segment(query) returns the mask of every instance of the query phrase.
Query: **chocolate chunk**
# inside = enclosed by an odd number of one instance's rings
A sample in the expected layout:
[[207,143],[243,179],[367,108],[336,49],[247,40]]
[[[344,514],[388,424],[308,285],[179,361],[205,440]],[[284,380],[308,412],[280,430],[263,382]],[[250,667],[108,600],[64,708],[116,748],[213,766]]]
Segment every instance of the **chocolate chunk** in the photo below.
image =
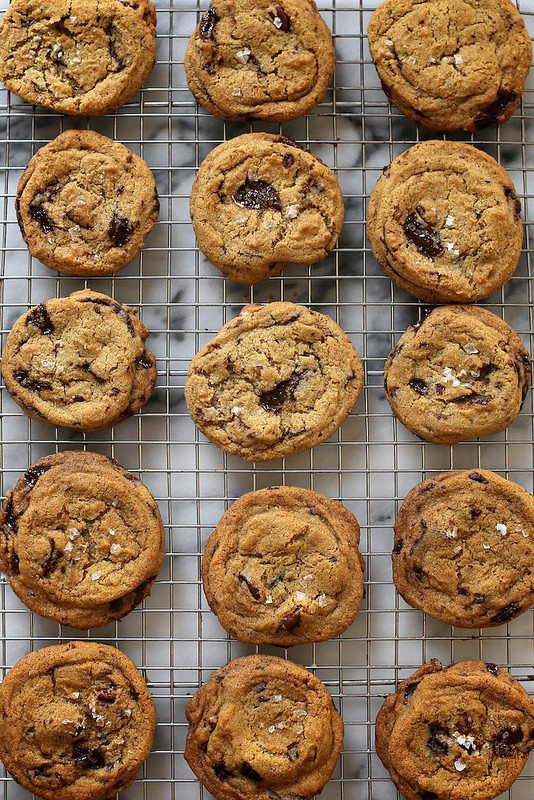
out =
[[260,592],[241,572],[238,576],[239,581],[247,586],[250,593],[255,600],[260,600]]
[[116,694],[110,689],[106,689],[99,692],[97,696],[98,702],[105,704],[113,704],[116,699]]
[[429,386],[422,380],[417,378],[413,378],[409,381],[408,385],[413,391],[422,396],[426,395],[429,390]]
[[469,473],[468,477],[472,480],[483,484],[487,484],[488,480],[482,475],[478,472],[474,471],[474,472]]
[[420,682],[420,681],[416,680],[418,681],[412,681],[406,684],[404,689],[404,693],[405,699],[407,699],[411,696],[412,696]]
[[417,580],[422,581],[424,580],[425,576],[425,575],[424,571],[418,568],[414,569],[414,574]]
[[232,778],[232,773],[227,770],[223,762],[214,765],[213,769],[215,774],[218,779],[223,782],[227,781],[231,776]]
[[506,109],[515,102],[517,96],[515,92],[507,91],[499,91],[496,100],[475,116],[474,123],[477,129],[481,129],[491,125],[497,124],[501,116]]
[[108,229],[108,235],[113,244],[117,247],[122,247],[129,242],[134,231],[134,227],[129,220],[114,213],[111,219]]
[[281,624],[281,627],[288,631],[291,631],[299,625],[301,616],[300,607],[298,607],[284,618]]
[[432,792],[424,792],[421,796],[421,800],[439,800],[439,799],[438,795]]
[[50,469],[47,465],[42,467],[34,468],[30,468],[24,473],[23,480],[26,485],[30,488],[33,488],[37,482],[40,476]]
[[288,32],[290,29],[290,19],[281,6],[276,6],[276,14],[271,11],[269,12],[269,16],[276,28],[284,32]]
[[279,413],[283,406],[290,400],[294,399],[294,392],[300,382],[300,377],[294,373],[292,376],[276,385],[272,390],[262,393],[259,398],[260,405],[267,411],[273,413]]
[[11,530],[15,532],[17,528],[17,519],[14,513],[13,502],[13,496],[12,492],[10,492],[6,501],[5,509],[4,513],[5,515],[5,523]]
[[53,333],[54,327],[45,304],[42,303],[27,313],[26,321],[26,325],[32,325],[38,328],[42,334],[46,335]]
[[105,767],[105,758],[100,748],[92,748],[86,743],[82,741],[80,742],[75,742],[73,746],[73,758],[79,765],[86,769],[100,769]]
[[496,614],[491,618],[491,621],[497,623],[503,623],[508,621],[515,616],[520,609],[522,605],[518,602],[515,601],[508,604],[504,607]]
[[201,19],[199,27],[200,37],[205,40],[213,37],[213,35],[216,24],[219,20],[215,7],[210,7],[204,14]]
[[493,748],[495,755],[505,758],[512,758],[516,753],[516,745],[520,743],[523,739],[523,731],[519,728],[512,731],[510,728],[504,728],[497,733],[493,740]]
[[309,152],[308,148],[292,140],[282,136],[275,138],[275,143],[282,143],[300,150],[307,152]]
[[18,556],[14,551],[11,556],[10,563],[11,571],[15,574],[19,574],[20,570],[19,566],[20,560]]
[[52,389],[52,385],[49,383],[32,379],[27,371],[21,370],[16,370],[12,373],[14,378],[22,387],[32,391],[38,392],[46,390]]
[[413,244],[420,253],[431,259],[443,254],[444,250],[442,244],[439,231],[424,221],[422,207],[417,207],[415,211],[406,218],[403,224],[403,230],[408,240]]
[[283,157],[283,165],[285,168],[289,168],[294,162],[294,156],[290,153],[285,153]]
[[478,519],[482,512],[480,511],[482,510],[475,506],[469,506],[470,514],[470,518],[473,520]]
[[392,552],[395,554],[399,554],[400,553],[402,549],[403,543],[402,539],[399,539],[394,545]]
[[247,178],[244,184],[240,186],[234,195],[232,195],[232,200],[240,207],[258,210],[264,210],[271,209],[280,212],[282,207],[279,195],[276,190],[272,185],[260,180],[251,181]]
[[136,359],[136,363],[140,368],[148,369],[152,367],[153,363],[151,359],[145,350],[143,354],[138,358]]
[[62,553],[56,548],[53,540],[50,540],[51,549],[50,554],[47,560],[42,568],[42,576],[46,578],[50,575],[59,561],[62,557]]
[[256,782],[261,782],[262,778],[260,774],[247,762],[243,762],[240,768],[240,771],[242,775]]
[[43,207],[39,204],[32,202],[29,206],[29,211],[31,216],[37,223],[43,232],[47,234],[51,232],[54,228],[54,224]]
[[428,749],[435,754],[442,754],[446,755],[448,753],[449,745],[449,731],[438,723],[429,723],[429,729],[430,735],[427,744]]
[[498,676],[500,671],[498,665],[497,665],[493,663],[486,663],[486,668],[488,672],[495,676]]
[[460,586],[458,586],[457,591],[458,594],[462,596],[468,596],[469,594],[469,593],[464,587]]
[[517,222],[521,217],[521,203],[515,191],[512,187],[506,186],[504,188],[504,193],[508,201],[513,205],[514,217]]

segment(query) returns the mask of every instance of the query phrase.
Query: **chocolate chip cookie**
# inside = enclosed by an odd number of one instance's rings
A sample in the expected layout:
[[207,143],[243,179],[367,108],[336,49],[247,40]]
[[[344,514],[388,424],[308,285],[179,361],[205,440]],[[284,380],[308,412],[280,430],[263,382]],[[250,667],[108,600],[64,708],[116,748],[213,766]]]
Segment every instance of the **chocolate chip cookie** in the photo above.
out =
[[186,52],[184,66],[189,87],[198,102],[211,113],[224,119],[241,120],[252,118],[273,121],[291,120],[304,115],[318,104],[326,92],[332,76],[335,59],[332,37],[313,0],[283,0],[280,4],[266,0],[214,0],[203,15],[191,38]]
[[530,360],[517,333],[500,318],[482,307],[458,305],[435,308],[423,321],[409,327],[390,354],[385,364],[384,379],[385,394],[394,413],[409,430],[430,442],[449,444],[502,431],[515,421],[530,384]]
[[132,0],[127,3],[120,0],[12,0],[0,24],[0,79],[6,87],[27,102],[69,115],[96,116],[114,111],[133,97],[145,82],[154,64],[156,12],[151,0]]
[[0,568],[8,577],[12,588],[22,602],[35,612],[52,620],[81,629],[100,626],[125,615],[149,594],[162,562],[164,553],[164,532],[158,508],[150,492],[137,478],[115,462],[99,454],[79,451],[68,451],[42,458],[28,469],[19,480],[14,490],[8,492],[0,518]]
[[258,644],[290,645],[328,640],[340,634],[350,626],[357,614],[363,595],[363,577],[364,563],[358,549],[360,532],[357,520],[342,504],[314,491],[293,487],[277,486],[249,493],[237,500],[223,516],[207,542],[202,561],[202,579],[208,603],[227,632],[242,642]]
[[510,0],[386,0],[373,14],[368,29],[369,48],[385,92],[393,104],[406,116],[427,128],[440,131],[457,130],[474,131],[506,121],[518,106],[532,59],[532,44],[521,15]]
[[332,701],[330,694],[320,680],[300,666],[273,656],[254,655],[236,659],[213,673],[208,683],[199,689],[186,708],[186,715],[190,725],[184,755],[192,770],[209,792],[218,800],[272,800],[277,797],[307,800],[320,791],[330,778],[342,748],[343,722]]
[[49,424],[91,431],[109,427],[122,421],[138,411],[151,396],[156,380],[156,363],[153,355],[143,346],[149,332],[135,316],[137,310],[121,304],[105,295],[89,290],[81,290],[63,298],[55,298],[32,308],[17,320],[7,338],[2,357],[2,375],[6,386],[16,403],[33,419]]
[[363,370],[359,356],[349,338],[330,317],[289,302],[275,302],[263,306],[256,304],[245,306],[239,316],[227,323],[219,332],[191,361],[185,388],[185,399],[192,418],[199,429],[218,447],[249,460],[266,461],[289,456],[315,446],[329,437],[342,423],[354,406],[363,386]]
[[123,145],[91,131],[68,130],[39,150],[29,163],[18,184],[16,206],[19,227],[32,255],[48,266],[63,274],[92,277],[113,273],[130,263],[139,251],[158,217],[159,203],[155,181],[147,164]]
[[480,469],[439,474],[415,486],[406,497],[395,522],[395,541],[392,555],[394,583],[407,603],[448,624],[468,628],[488,627],[508,622],[534,605],[534,586],[531,569],[534,558],[534,499],[526,490],[490,471]]
[[494,664],[471,660],[444,667],[434,659],[400,684],[396,693],[388,696],[376,719],[376,751],[405,800],[490,800],[508,789],[519,776],[534,745],[534,705],[525,690],[511,675]]
[[515,271],[521,250],[523,232],[520,200],[507,173],[493,158],[469,145],[456,142],[428,141],[411,147],[388,166],[372,191],[368,211],[368,235],[375,258],[388,276],[404,290],[426,302],[474,302],[486,297],[505,283]]
[[216,147],[202,163],[193,185],[190,204],[191,218],[200,249],[213,264],[232,280],[252,284],[279,272],[287,263],[310,264],[324,258],[336,244],[344,219],[343,199],[338,181],[329,168],[306,149],[281,136],[261,133],[253,133],[239,136]]
[[145,682],[130,659],[113,647],[87,641],[47,647],[24,656],[7,674],[0,687],[0,758],[15,780],[29,791],[46,800],[97,800],[113,795],[132,784],[151,747],[155,729],[155,708]]

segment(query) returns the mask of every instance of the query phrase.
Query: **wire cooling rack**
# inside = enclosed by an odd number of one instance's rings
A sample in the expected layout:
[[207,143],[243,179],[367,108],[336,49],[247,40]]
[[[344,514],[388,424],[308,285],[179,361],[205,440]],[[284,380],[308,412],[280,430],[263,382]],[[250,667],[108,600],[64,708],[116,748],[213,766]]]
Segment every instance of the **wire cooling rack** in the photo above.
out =
[[[394,800],[398,794],[374,752],[374,719],[384,697],[403,678],[433,656],[447,662],[474,657],[504,665],[529,688],[534,677],[534,616],[530,611],[509,624],[482,632],[453,629],[405,606],[391,582],[392,525],[399,505],[413,485],[437,471],[481,467],[492,469],[533,491],[534,443],[531,393],[516,423],[505,433],[448,447],[420,442],[393,418],[381,388],[384,358],[405,328],[419,317],[421,304],[392,285],[371,256],[364,227],[367,198],[385,164],[418,140],[435,136],[416,127],[388,105],[371,62],[365,32],[377,0],[320,0],[319,7],[335,38],[337,59],[333,88],[312,115],[287,124],[224,124],[197,107],[187,88],[182,62],[188,38],[207,3],[194,0],[158,2],[158,63],[141,93],[114,115],[88,120],[65,117],[32,107],[5,92],[0,93],[0,187],[1,326],[4,339],[15,319],[30,305],[89,286],[140,308],[140,315],[152,333],[148,344],[159,360],[157,390],[143,412],[113,430],[86,435],[30,421],[13,402],[3,386],[0,391],[1,480],[3,494],[14,485],[20,473],[41,456],[69,448],[85,448],[111,456],[141,477],[156,497],[166,526],[167,558],[149,599],[122,621],[84,634],[48,621],[26,611],[5,581],[0,583],[0,658],[2,673],[31,649],[84,636],[116,645],[134,660],[146,677],[157,706],[158,720],[154,748],[136,783],[122,793],[123,800],[195,800],[207,796],[182,759],[186,733],[185,706],[202,681],[229,659],[255,651],[228,638],[207,606],[200,583],[200,558],[208,535],[230,503],[247,491],[282,483],[312,488],[344,502],[360,521],[366,569],[366,598],[354,624],[343,636],[330,642],[287,649],[259,648],[306,665],[326,683],[345,721],[344,751],[333,777],[321,796],[327,800]],[[354,411],[337,434],[313,450],[280,462],[253,465],[221,452],[195,430],[184,404],[183,388],[191,356],[248,301],[265,302],[281,299],[307,304],[335,318],[351,337],[365,362],[365,387]],[[345,196],[346,222],[336,252],[313,268],[294,267],[250,289],[228,282],[197,251],[188,213],[189,190],[200,161],[217,143],[249,130],[279,132],[304,144],[336,170]],[[155,173],[161,200],[161,217],[139,258],[114,278],[86,281],[59,276],[29,257],[16,224],[14,202],[17,181],[31,154],[66,128],[88,127],[123,142],[144,157]],[[506,287],[483,303],[517,329],[531,354],[534,305],[531,239],[534,221],[534,72],[528,80],[521,108],[507,124],[468,139],[497,158],[508,169],[523,200],[526,245],[517,271]],[[530,800],[534,793],[534,760],[506,796],[513,800]],[[6,800],[22,800],[30,796],[1,772],[0,795]],[[534,0],[517,2],[532,35],[534,31]]]

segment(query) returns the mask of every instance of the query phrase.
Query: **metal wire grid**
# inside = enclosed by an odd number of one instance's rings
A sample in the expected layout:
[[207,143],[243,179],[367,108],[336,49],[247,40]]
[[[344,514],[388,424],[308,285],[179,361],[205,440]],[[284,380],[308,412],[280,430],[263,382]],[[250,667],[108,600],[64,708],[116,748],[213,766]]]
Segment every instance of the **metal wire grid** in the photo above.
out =
[[[355,622],[341,638],[324,643],[287,649],[259,648],[306,665],[326,683],[345,719],[343,758],[321,797],[393,800],[397,792],[374,753],[373,720],[385,694],[431,656],[447,662],[475,656],[501,664],[524,682],[534,678],[534,618],[531,611],[507,625],[484,632],[453,630],[404,605],[391,584],[390,556],[394,516],[409,488],[436,471],[477,467],[491,468],[533,491],[534,437],[531,396],[511,429],[483,440],[446,447],[419,442],[394,419],[381,389],[383,362],[398,336],[420,315],[420,304],[392,285],[371,257],[365,235],[366,200],[383,166],[417,140],[431,138],[388,105],[370,61],[365,32],[377,0],[327,0],[317,3],[335,38],[337,57],[334,87],[317,110],[306,118],[282,125],[221,123],[197,107],[187,89],[182,63],[187,41],[205,4],[192,0],[175,0],[158,6],[158,63],[141,94],[114,115],[88,121],[68,118],[30,107],[4,91],[0,95],[0,162],[3,199],[0,206],[1,328],[4,338],[16,318],[32,304],[87,286],[139,307],[158,361],[158,389],[141,414],[110,431],[86,435],[64,429],[49,428],[26,418],[2,387],[0,391],[1,474],[3,495],[30,463],[51,452],[82,447],[114,457],[144,480],[158,501],[165,524],[168,556],[150,598],[121,622],[84,634],[30,614],[16,599],[5,581],[0,584],[0,656],[3,673],[28,651],[56,642],[85,637],[114,644],[133,658],[146,677],[157,705],[158,723],[154,749],[136,783],[121,794],[125,799],[186,800],[208,797],[183,761],[186,702],[214,668],[255,649],[229,640],[206,605],[200,581],[200,560],[204,542],[225,509],[245,491],[283,483],[308,487],[342,500],[360,521],[366,565],[366,598]],[[246,301],[265,302],[282,298],[310,305],[336,319],[356,343],[366,369],[365,387],[355,410],[336,435],[312,451],[278,462],[251,465],[217,450],[196,431],[184,407],[183,386],[191,357]],[[279,132],[304,143],[336,170],[345,196],[346,222],[338,247],[325,262],[308,269],[292,268],[250,289],[227,282],[197,251],[188,214],[189,189],[201,160],[217,143],[249,130]],[[14,198],[18,177],[32,154],[66,128],[86,126],[125,143],[145,158],[156,175],[162,206],[160,221],[137,260],[113,278],[90,281],[59,277],[29,257],[15,221]],[[495,156],[509,171],[524,202],[525,250],[514,278],[484,304],[516,328],[530,352],[534,352],[531,242],[533,214],[534,78],[530,77],[520,109],[509,123],[468,140]],[[519,800],[533,797],[534,769],[531,763],[506,797]],[[29,797],[4,773],[0,773],[3,800]],[[534,28],[534,0],[517,2],[532,35]]]

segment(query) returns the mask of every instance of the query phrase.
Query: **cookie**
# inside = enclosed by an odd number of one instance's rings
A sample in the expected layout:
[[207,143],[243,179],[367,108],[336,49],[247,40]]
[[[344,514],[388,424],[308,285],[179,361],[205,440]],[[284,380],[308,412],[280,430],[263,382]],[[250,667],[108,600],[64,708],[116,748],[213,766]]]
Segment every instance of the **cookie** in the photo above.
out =
[[0,24],[0,79],[6,87],[27,102],[66,114],[78,116],[98,116],[116,110],[135,95],[148,77],[155,60],[155,40],[156,12],[151,0],[133,0],[127,3],[116,0],[12,0]]
[[28,469],[19,480],[14,490],[8,492],[0,518],[0,568],[8,577],[12,588],[21,601],[33,611],[52,620],[80,629],[102,626],[125,615],[149,594],[162,562],[164,553],[164,531],[158,508],[146,486],[117,463],[99,454],[80,451],[69,451],[42,458]]
[[330,317],[289,302],[275,302],[263,306],[256,304],[245,306],[239,316],[227,323],[219,332],[192,360],[185,386],[185,397],[189,412],[198,428],[219,448],[249,460],[267,461],[292,455],[308,449],[327,439],[342,423],[353,408],[363,386],[363,370],[359,356],[349,338]]
[[529,387],[531,371],[529,358],[517,333],[500,318],[483,308],[459,305],[436,307],[424,320],[409,327],[390,354],[385,364],[384,383],[386,397],[395,415],[413,433],[430,442],[449,444],[502,431],[515,421]]
[[6,386],[16,403],[32,418],[48,424],[92,431],[109,427],[136,413],[151,396],[156,381],[156,365],[154,355],[145,349],[144,342],[150,333],[135,315],[137,310],[121,304],[105,295],[89,290],[81,290],[63,298],[55,298],[32,308],[16,321],[7,338],[2,357],[2,375]]
[[277,486],[252,492],[239,498],[223,516],[207,542],[202,561],[202,578],[207,601],[225,630],[241,642],[256,644],[291,645],[328,640],[339,635],[354,621],[363,596],[363,577],[364,563],[358,549],[360,532],[357,520],[342,504],[316,492],[296,487]]
[[387,697],[376,718],[376,751],[405,800],[490,800],[508,789],[520,774],[534,745],[534,705],[525,690],[511,675],[494,664],[474,660],[460,662],[447,668],[434,659],[400,684],[396,693]]
[[190,203],[190,212],[199,247],[207,258],[228,278],[242,283],[253,284],[279,272],[287,263],[308,264],[322,260],[334,247],[341,231],[344,217],[343,199],[338,181],[329,168],[306,149],[281,136],[261,133],[253,133],[239,136],[216,147],[202,163],[193,184]]
[[393,579],[398,590],[407,603],[448,624],[468,628],[490,627],[508,622],[534,605],[534,584],[531,573],[531,566],[534,559],[534,499],[526,490],[490,471],[489,470],[455,471],[436,475],[412,488],[401,507],[395,523],[395,541],[392,555]]
[[157,219],[159,210],[158,194],[153,176],[146,163],[123,145],[92,131],[68,130],[40,149],[29,163],[18,184],[16,206],[19,227],[32,255],[49,267],[63,274],[92,277],[111,274],[126,266],[136,256]]
[[516,268],[521,250],[523,232],[520,200],[506,171],[490,156],[467,144],[442,141],[427,141],[410,148],[387,167],[371,193],[367,219],[368,236],[375,257],[386,274],[402,289],[422,300],[433,303],[475,302],[497,290],[510,278]]
[[519,104],[532,59],[532,44],[521,15],[510,0],[386,0],[372,15],[368,28],[368,35],[370,51],[385,93],[394,105],[410,119],[430,129],[440,131],[461,130],[473,132],[491,125],[501,124],[510,117]]
[[214,0],[202,17],[190,40],[185,57],[184,66],[188,84],[198,103],[215,116],[231,120],[260,119],[270,121],[286,121],[305,115],[319,103],[327,91],[333,72],[335,57],[332,37],[313,0],[285,0],[280,4],[264,0]]
[[217,800],[272,800],[276,798],[307,800],[320,791],[330,778],[342,749],[343,723],[326,688],[321,681],[302,667],[274,656],[253,655],[236,659],[212,674],[209,682],[199,689],[186,708],[189,730],[186,742],[185,759],[204,786]]
[[7,674],[0,687],[0,758],[14,779],[27,790],[46,800],[96,800],[109,797],[133,783],[137,773],[150,751],[155,729],[155,708],[145,682],[130,659],[113,647],[88,641],[46,647],[24,656]]

